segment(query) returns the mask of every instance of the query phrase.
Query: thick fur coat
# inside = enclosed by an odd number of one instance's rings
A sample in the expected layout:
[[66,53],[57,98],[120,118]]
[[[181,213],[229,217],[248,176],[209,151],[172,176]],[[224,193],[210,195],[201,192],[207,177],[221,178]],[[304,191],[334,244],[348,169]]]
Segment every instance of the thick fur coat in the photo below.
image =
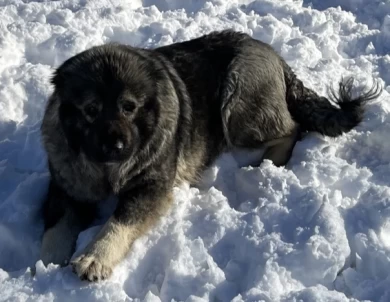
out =
[[340,82],[338,95],[333,94],[334,104],[304,86],[286,63],[270,46],[242,33],[224,31],[212,33],[196,39],[155,49],[143,49],[117,44],[109,44],[91,48],[67,60],[56,71],[52,81],[55,89],[48,102],[42,125],[43,144],[47,152],[51,176],[49,193],[44,206],[45,227],[41,257],[45,263],[67,264],[72,256],[78,234],[93,221],[98,203],[111,195],[117,196],[118,204],[113,214],[96,237],[72,263],[75,272],[83,279],[95,281],[109,277],[115,265],[123,259],[136,239],[153,226],[155,222],[170,206],[172,199],[172,187],[184,181],[195,183],[201,173],[223,152],[233,148],[266,148],[263,158],[272,160],[278,166],[287,164],[300,133],[304,131],[315,131],[325,135],[335,137],[354,128],[362,120],[365,102],[378,96],[379,90],[377,86],[357,98],[351,98],[352,80]]

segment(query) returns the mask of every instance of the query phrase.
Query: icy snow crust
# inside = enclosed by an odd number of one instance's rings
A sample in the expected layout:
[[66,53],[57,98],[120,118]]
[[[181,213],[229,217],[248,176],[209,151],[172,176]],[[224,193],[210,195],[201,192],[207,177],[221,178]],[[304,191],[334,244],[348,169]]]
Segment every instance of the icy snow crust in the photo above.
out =
[[[172,301],[354,301],[359,300],[390,301],[390,101],[390,2],[371,0],[298,1],[232,0],[223,1],[183,0],[105,0],[93,1],[73,0],[46,2],[2,0],[0,7],[0,301]],[[384,91],[380,99],[370,104],[363,123],[355,130],[337,139],[327,139],[311,133],[296,145],[290,164],[285,168],[278,168],[265,161],[260,168],[249,167],[249,155],[244,152],[225,154],[206,173],[199,188],[176,187],[174,207],[152,231],[137,241],[125,260],[118,266],[109,280],[95,285],[79,281],[69,267],[45,266],[38,260],[43,221],[39,211],[46,193],[49,180],[44,152],[40,143],[39,128],[46,100],[51,91],[49,79],[54,67],[71,56],[91,46],[111,41],[116,41],[142,47],[155,47],[196,37],[211,31],[229,28],[240,30],[271,44],[286,59],[306,85],[322,94],[343,75],[355,75],[358,88],[371,83],[373,78],[383,85]],[[102,211],[102,220],[79,236],[77,250],[85,246],[101,226],[111,204],[107,200],[107,209]],[[29,267],[36,271],[34,278]]]

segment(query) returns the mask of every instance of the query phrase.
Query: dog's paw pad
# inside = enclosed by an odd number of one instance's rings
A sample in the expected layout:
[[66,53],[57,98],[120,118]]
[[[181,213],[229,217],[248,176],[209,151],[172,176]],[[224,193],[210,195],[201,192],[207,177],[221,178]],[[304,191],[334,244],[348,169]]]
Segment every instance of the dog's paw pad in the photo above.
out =
[[81,280],[93,281],[94,282],[104,280],[110,277],[112,273],[112,268],[101,261],[96,257],[92,255],[81,255],[71,262],[72,268],[74,272],[78,275]]

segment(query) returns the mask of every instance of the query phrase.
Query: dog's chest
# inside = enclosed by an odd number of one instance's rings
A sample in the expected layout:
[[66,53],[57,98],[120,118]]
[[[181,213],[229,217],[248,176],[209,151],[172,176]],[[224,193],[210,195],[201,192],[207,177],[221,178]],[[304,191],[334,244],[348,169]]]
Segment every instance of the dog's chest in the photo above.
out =
[[127,165],[125,164],[110,164],[105,166],[105,177],[111,189],[114,194],[118,194],[121,188],[125,185],[126,181]]
[[91,201],[89,202],[99,201],[107,197],[111,191],[103,169],[85,160],[85,158],[68,156],[60,156],[61,154],[57,152],[56,156],[51,156],[50,160],[52,169],[52,174],[58,185],[62,187],[66,191],[68,195],[79,201]]
[[57,170],[57,180],[71,196],[79,200],[97,201],[96,202],[104,200],[111,194],[116,195],[123,186],[125,182],[125,169],[120,165],[96,165],[89,162],[85,162],[79,160],[70,165],[62,165],[62,169]]
[[69,175],[73,175],[69,181],[71,188],[68,188],[72,191],[76,198],[78,197],[84,200],[85,199],[92,201],[99,201],[106,198],[110,193],[110,187],[106,177],[103,169],[92,165],[78,165],[75,167],[73,166],[72,172],[74,172]]

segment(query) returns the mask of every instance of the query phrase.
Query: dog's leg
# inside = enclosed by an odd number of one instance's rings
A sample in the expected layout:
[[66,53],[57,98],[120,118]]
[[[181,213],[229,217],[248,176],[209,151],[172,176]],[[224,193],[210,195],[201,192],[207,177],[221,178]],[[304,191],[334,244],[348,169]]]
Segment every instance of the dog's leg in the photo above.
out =
[[72,263],[73,269],[81,279],[92,281],[104,280],[110,276],[115,265],[119,263],[127,254],[133,242],[153,226],[155,222],[166,210],[171,203],[172,198],[170,193],[165,190],[159,190],[149,185],[129,192],[119,197],[119,203],[115,212],[97,235],[81,254]]
[[295,143],[299,140],[300,136],[300,132],[298,128],[295,128],[292,134],[288,136],[266,143],[266,149],[260,162],[261,163],[264,159],[268,159],[272,161],[274,165],[279,167],[286,165],[291,157]]
[[44,206],[44,211],[45,229],[42,242],[40,257],[45,265],[51,263],[63,265],[67,265],[73,253],[78,235],[82,231],[90,224],[94,216],[95,210],[94,205],[84,204],[78,203],[70,197],[51,180],[47,199]]

